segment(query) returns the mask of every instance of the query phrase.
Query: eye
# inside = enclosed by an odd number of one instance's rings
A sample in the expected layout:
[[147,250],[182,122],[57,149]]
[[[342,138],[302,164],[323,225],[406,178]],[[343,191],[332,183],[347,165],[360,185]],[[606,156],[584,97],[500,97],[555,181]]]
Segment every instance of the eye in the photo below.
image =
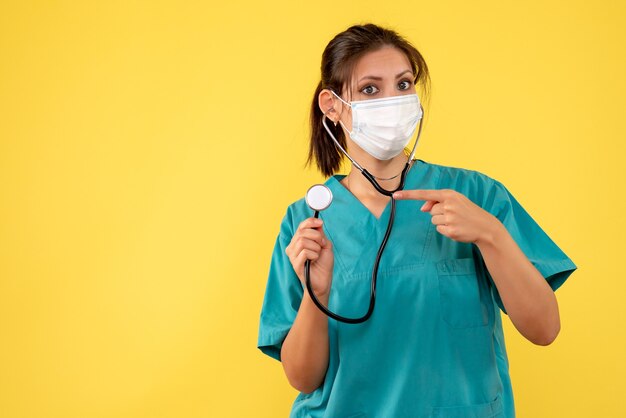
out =
[[399,90],[407,90],[411,88],[411,82],[408,80],[404,80],[400,82],[399,81],[398,86]]
[[379,90],[378,88],[373,85],[368,85],[366,86],[360,90],[360,92],[367,95],[371,95],[376,94]]

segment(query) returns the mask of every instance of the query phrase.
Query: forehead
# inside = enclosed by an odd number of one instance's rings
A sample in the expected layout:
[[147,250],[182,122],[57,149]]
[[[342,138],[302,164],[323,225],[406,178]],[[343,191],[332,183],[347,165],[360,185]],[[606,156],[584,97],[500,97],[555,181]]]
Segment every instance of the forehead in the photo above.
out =
[[353,77],[356,82],[363,77],[368,76],[381,77],[383,78],[390,77],[394,78],[396,74],[406,70],[411,70],[411,65],[409,60],[405,53],[394,47],[388,45],[383,48],[367,53],[360,58],[355,65]]

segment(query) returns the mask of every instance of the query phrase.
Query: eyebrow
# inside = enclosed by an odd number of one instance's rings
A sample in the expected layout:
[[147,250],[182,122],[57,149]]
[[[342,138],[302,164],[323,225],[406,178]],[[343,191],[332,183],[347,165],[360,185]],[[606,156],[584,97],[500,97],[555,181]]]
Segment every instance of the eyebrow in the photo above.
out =
[[[377,76],[367,75],[358,80],[358,82],[360,82],[364,80],[369,79],[377,81],[380,81],[384,78]],[[399,78],[405,74],[408,73],[413,74],[413,72],[412,71],[407,69],[396,75],[395,78]]]

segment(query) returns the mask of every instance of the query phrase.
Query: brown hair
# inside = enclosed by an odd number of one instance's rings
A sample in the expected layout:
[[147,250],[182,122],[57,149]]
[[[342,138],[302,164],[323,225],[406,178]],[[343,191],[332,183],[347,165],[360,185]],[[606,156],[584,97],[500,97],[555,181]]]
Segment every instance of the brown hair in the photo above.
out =
[[[414,84],[421,84],[427,97],[430,81],[429,72],[425,60],[417,49],[395,31],[372,24],[355,25],[336,35],[327,45],[322,55],[321,70],[321,79],[315,91],[311,105],[310,118],[311,134],[307,166],[314,162],[322,174],[328,177],[334,174],[340,167],[344,155],[336,146],[322,125],[323,114],[318,104],[318,96],[323,89],[329,89],[339,94],[350,82],[354,68],[358,60],[365,54],[379,49],[385,46],[391,46],[397,48],[405,54],[410,62],[412,70],[415,75]],[[337,140],[346,149],[345,135],[340,125],[336,126],[329,122],[329,127]]]

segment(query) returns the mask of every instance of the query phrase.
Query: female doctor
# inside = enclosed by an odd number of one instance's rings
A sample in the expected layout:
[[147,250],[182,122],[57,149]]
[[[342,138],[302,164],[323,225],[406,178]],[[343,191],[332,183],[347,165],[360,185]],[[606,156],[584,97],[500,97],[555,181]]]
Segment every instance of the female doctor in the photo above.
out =
[[[289,383],[300,392],[293,405],[291,417],[515,417],[500,310],[506,313],[518,331],[534,344],[549,345],[557,336],[561,327],[555,291],[577,267],[544,232],[501,183],[480,172],[411,159],[404,186],[391,197],[380,193],[354,165],[347,175],[336,175],[344,155],[329,134],[387,191],[399,188],[408,153],[403,151],[416,131],[416,122],[424,116],[416,85],[428,91],[429,71],[421,54],[396,32],[371,24],[350,27],[333,38],[322,55],[321,79],[312,99],[310,159],[328,179],[325,184],[332,191],[333,203],[315,219],[304,198],[290,205],[282,222],[273,253],[260,320],[258,347],[265,353],[281,361]],[[311,287],[319,302],[345,317],[358,317],[366,311],[370,300],[370,278],[379,245],[385,234],[392,198],[396,200],[394,226],[379,264],[375,308],[369,320],[358,324],[344,323],[328,317],[313,302],[305,284],[305,261],[309,259]]]

